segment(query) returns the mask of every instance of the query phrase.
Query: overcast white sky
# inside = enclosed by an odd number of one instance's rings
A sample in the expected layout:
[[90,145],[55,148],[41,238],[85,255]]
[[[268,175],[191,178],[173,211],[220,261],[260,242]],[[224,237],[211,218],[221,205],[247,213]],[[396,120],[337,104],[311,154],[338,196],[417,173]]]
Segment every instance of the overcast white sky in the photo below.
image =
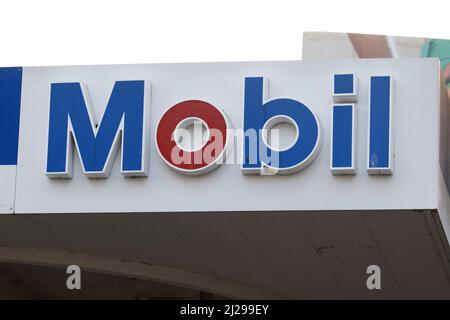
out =
[[160,1],[128,0],[58,0],[1,0],[0,5],[0,66],[132,63],[208,61],[265,60],[291,60],[301,58],[301,40],[303,31],[326,31],[372,33],[412,36],[450,38],[450,1],[441,0],[409,1],[379,0],[375,1],[349,0],[332,1],[316,0],[308,1],[260,0],[256,1],[234,0],[221,1],[207,0],[164,0]]

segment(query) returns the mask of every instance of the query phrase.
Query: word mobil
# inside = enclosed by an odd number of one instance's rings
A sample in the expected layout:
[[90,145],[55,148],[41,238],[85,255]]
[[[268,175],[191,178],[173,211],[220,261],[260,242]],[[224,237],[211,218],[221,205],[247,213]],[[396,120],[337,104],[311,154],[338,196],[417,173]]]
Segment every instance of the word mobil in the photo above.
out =
[[[144,80],[116,81],[100,123],[96,124],[88,102],[87,92],[81,83],[51,83],[50,109],[46,175],[50,178],[71,178],[73,169],[73,147],[76,146],[84,174],[91,178],[104,178],[109,176],[116,154],[121,153],[121,173],[126,177],[147,176],[149,170],[150,84]],[[243,174],[291,174],[306,168],[314,159],[320,151],[322,135],[319,119],[308,106],[298,101],[287,98],[269,100],[265,99],[268,86],[264,77],[246,77],[244,81],[243,124],[240,137],[242,146],[240,167]],[[207,173],[222,164],[236,137],[225,112],[205,101],[197,100],[187,100],[174,105],[163,114],[156,127],[155,142],[160,156],[169,166],[178,172],[189,175],[199,175]],[[355,159],[357,89],[357,74],[333,74],[333,103],[331,107],[330,169],[333,174],[356,174]],[[392,78],[388,76],[371,76],[368,107],[367,158],[367,173],[372,174],[392,174],[393,157],[392,142]],[[289,146],[281,148],[269,142],[268,136],[274,126],[285,122],[294,127],[296,132],[294,141]],[[202,143],[195,148],[186,148],[181,142],[188,127],[197,128],[199,123]]]

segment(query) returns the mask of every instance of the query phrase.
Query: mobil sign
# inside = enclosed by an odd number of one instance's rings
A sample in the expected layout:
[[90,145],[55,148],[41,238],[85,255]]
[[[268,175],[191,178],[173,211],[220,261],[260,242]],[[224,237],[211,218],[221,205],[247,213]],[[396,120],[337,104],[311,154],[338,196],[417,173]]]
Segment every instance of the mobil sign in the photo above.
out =
[[20,213],[226,211],[408,209],[434,207],[439,180],[439,140],[442,133],[439,62],[432,59],[410,59],[406,60],[345,60],[339,61],[219,63],[7,68],[0,69],[0,112],[4,126],[0,130],[0,174],[13,181],[13,196],[3,196],[12,203],[9,211]]
[[[263,77],[246,77],[242,79],[244,91],[242,101],[243,127],[235,130],[225,110],[205,100],[183,100],[168,108],[156,124],[155,145],[161,157],[170,167],[183,174],[198,175],[207,173],[226,160],[236,138],[241,138],[242,159],[231,158],[227,163],[240,162],[242,174],[272,173],[277,174],[291,174],[306,168],[314,159],[320,150],[323,135],[320,120],[310,106],[291,98],[268,98],[269,81]],[[151,82],[144,80],[122,80],[114,82],[112,90],[100,121],[96,119],[95,113],[90,105],[88,89],[82,82],[51,83],[50,89],[48,142],[46,175],[50,178],[73,178],[73,151],[75,145],[84,174],[91,178],[108,178],[117,153],[121,154],[121,172],[126,177],[140,177],[149,175],[149,161],[150,93]],[[334,74],[333,79],[331,114],[331,135],[330,139],[331,171],[336,174],[355,174],[355,140],[357,89],[357,74]],[[392,92],[392,76],[370,76],[369,84],[370,98],[368,102],[368,146],[367,171],[374,174],[392,174],[392,144],[391,140],[392,110],[391,102]],[[280,130],[273,127],[284,123],[294,128],[295,137],[289,146],[280,147]],[[191,145],[183,148],[182,141],[188,139]],[[268,137],[276,134],[278,140],[276,145],[273,137],[269,143]]]

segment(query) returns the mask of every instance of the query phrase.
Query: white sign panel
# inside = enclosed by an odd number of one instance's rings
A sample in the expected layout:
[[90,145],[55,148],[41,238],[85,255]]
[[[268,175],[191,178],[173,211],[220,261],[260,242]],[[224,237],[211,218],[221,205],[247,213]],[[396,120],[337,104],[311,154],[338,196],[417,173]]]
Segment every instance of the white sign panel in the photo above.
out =
[[362,60],[180,64],[165,64],[23,68],[20,126],[15,212],[22,213],[232,211],[421,209],[437,207],[438,178],[439,86],[439,63],[433,59],[383,60]]
[[0,166],[0,214],[5,213],[13,213],[14,207],[14,198],[16,171],[16,166]]

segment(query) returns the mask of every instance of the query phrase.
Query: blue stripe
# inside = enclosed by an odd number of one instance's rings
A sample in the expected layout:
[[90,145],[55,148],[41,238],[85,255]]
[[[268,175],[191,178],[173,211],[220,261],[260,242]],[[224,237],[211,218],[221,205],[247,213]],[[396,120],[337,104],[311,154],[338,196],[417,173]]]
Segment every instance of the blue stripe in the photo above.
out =
[[333,130],[332,153],[332,168],[348,168],[352,167],[352,163],[353,143],[352,139],[353,121],[353,109],[352,105],[337,105],[333,107]]
[[11,68],[0,68],[0,165],[17,165],[19,129],[20,113],[21,96],[22,68],[18,67]]
[[388,76],[377,76],[375,77],[371,77],[370,112],[370,131],[369,168],[390,168],[390,120],[390,94],[391,96],[390,87],[391,78]]

